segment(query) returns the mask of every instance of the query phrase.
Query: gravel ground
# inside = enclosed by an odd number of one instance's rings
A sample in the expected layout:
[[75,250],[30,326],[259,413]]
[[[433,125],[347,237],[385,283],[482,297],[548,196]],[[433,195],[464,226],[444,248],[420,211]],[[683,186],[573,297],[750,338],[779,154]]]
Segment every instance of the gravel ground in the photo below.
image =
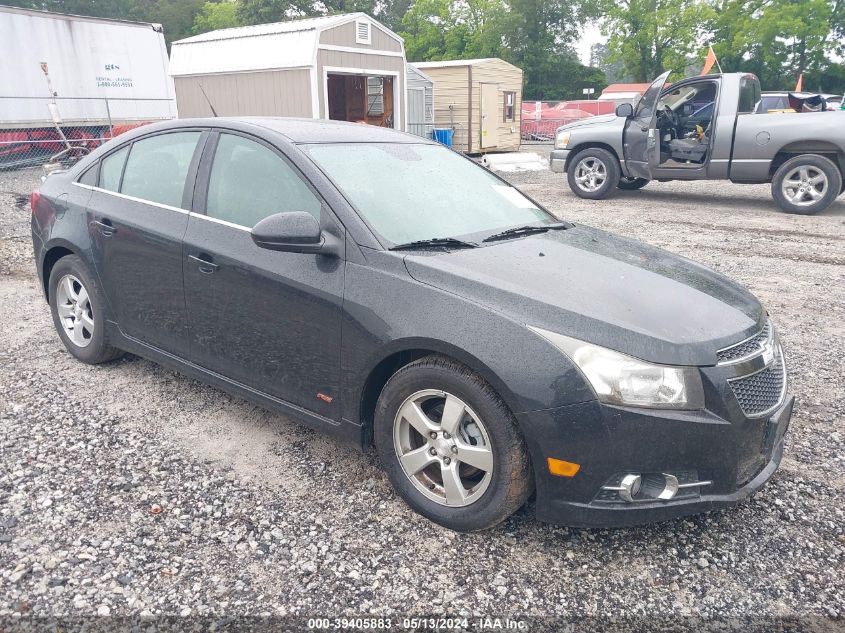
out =
[[782,468],[759,494],[734,509],[636,529],[580,530],[536,523],[530,505],[490,532],[466,535],[451,533],[412,513],[392,491],[372,452],[363,454],[251,404],[132,356],[107,366],[89,367],[74,361],[61,346],[35,278],[29,236],[29,211],[6,192],[28,193],[38,180],[38,171],[0,172],[0,302],[14,317],[4,332],[0,361],[0,616],[155,615],[251,615],[434,614],[590,617],[595,624],[609,617],[639,618],[643,626],[678,617],[807,618],[802,626],[838,631],[845,614],[845,430],[845,197],[815,217],[788,216],[775,209],[766,186],[739,186],[726,183],[659,183],[600,202],[580,201],[569,192],[562,177],[546,171],[510,175],[510,179],[561,216],[666,247],[738,279],[763,300],[781,329],[797,403]]

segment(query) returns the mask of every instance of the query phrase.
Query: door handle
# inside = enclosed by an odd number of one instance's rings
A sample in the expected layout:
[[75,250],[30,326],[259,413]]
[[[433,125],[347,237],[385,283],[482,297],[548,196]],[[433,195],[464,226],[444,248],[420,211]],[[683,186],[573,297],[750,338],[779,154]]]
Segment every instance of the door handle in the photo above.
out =
[[111,236],[118,231],[111,223],[108,219],[104,219],[102,220],[95,220],[90,223],[92,226],[96,227],[103,236],[107,237]]
[[211,274],[218,270],[219,266],[212,261],[201,256],[189,255],[188,254],[188,258],[200,264],[198,268],[202,273],[207,274]]

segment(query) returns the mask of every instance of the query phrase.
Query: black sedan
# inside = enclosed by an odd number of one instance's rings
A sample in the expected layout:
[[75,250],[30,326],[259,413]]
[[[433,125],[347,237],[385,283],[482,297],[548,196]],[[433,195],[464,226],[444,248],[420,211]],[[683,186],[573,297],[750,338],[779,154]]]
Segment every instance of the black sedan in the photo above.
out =
[[37,267],[58,333],[70,353],[85,363],[103,363],[131,351],[364,447],[374,444],[393,486],[414,510],[457,531],[493,526],[522,506],[535,490],[538,518],[578,526],[615,526],[658,520],[730,505],[762,487],[778,466],[794,400],[787,396],[786,367],[776,331],[760,303],[742,287],[709,269],[652,247],[558,219],[521,192],[468,159],[436,143],[394,131],[355,124],[264,118],[175,121],[143,127],[112,140],[66,172],[51,175],[32,197],[32,231]]

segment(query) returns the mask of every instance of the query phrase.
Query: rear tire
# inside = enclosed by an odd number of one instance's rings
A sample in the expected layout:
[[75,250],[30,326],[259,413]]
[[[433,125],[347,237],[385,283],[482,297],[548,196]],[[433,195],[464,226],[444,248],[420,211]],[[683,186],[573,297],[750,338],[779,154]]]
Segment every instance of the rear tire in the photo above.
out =
[[617,186],[621,190],[638,190],[642,188],[650,182],[650,179],[632,177],[634,178],[625,177],[621,177]]
[[569,162],[567,170],[567,177],[570,188],[577,196],[587,199],[601,199],[606,198],[614,194],[620,181],[620,167],[617,158],[609,151],[599,148],[587,148],[577,153]]
[[374,437],[380,460],[394,488],[412,509],[442,526],[459,531],[475,531],[492,527],[509,516],[524,504],[534,488],[528,452],[514,416],[489,384],[469,369],[447,358],[432,355],[406,365],[390,378],[381,393],[375,410]]
[[789,159],[778,168],[773,177],[771,186],[773,198],[780,208],[787,213],[808,215],[817,213],[827,208],[841,192],[843,186],[842,175],[836,165],[825,157],[814,154],[803,154]]
[[101,288],[83,261],[76,255],[67,255],[56,262],[50,273],[48,292],[50,306],[55,328],[68,351],[77,359],[88,364],[98,364],[114,360],[122,356],[124,352],[112,346],[109,342],[106,330],[108,316],[105,298]]

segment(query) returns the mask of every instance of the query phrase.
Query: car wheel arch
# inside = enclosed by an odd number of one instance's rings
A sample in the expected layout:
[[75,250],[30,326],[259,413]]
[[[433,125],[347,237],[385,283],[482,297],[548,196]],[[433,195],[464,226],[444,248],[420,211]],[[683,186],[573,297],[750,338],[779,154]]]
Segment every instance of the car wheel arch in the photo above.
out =
[[568,149],[570,150],[565,165],[565,169],[569,169],[570,162],[577,154],[587,149],[602,149],[612,154],[620,164],[621,168],[621,161],[617,151],[610,145],[600,142],[591,142],[584,142]]
[[359,400],[358,421],[362,426],[362,444],[366,447],[372,443],[372,429],[376,405],[383,388],[390,378],[403,367],[426,356],[438,355],[458,363],[476,373],[490,385],[513,413],[519,412],[515,405],[516,397],[489,366],[473,355],[460,348],[441,341],[423,340],[396,341],[389,348],[383,350],[378,360],[371,364],[371,368],[359,391]]
[[52,245],[47,249],[42,261],[42,271],[41,280],[45,297],[49,302],[49,281],[52,270],[58,261],[69,255],[74,255],[78,254],[70,245],[60,242]]
[[800,142],[788,144],[780,148],[774,156],[769,166],[769,178],[771,179],[783,163],[797,156],[807,154],[811,154],[821,156],[830,160],[837,166],[845,181],[845,150],[834,144],[828,141],[800,141]]

